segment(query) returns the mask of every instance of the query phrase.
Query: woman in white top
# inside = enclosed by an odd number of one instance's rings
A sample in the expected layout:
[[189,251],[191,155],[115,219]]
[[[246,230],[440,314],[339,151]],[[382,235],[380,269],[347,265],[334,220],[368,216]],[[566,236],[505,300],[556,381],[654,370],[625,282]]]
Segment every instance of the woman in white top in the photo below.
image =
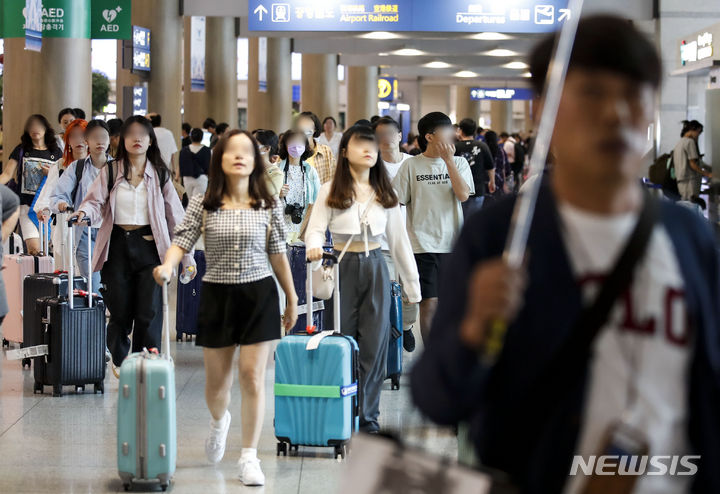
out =
[[339,147],[342,136],[342,132],[336,132],[337,124],[333,116],[327,116],[323,122],[323,131],[318,138],[318,143],[326,145],[332,150],[334,156],[338,156]]
[[[378,431],[379,401],[381,388],[385,377],[388,342],[390,334],[390,279],[379,241],[386,235],[390,251],[410,302],[415,303],[421,301],[419,277],[397,197],[391,185],[378,150],[378,144],[371,127],[353,125],[343,136],[340,144],[338,165],[333,181],[322,186],[311,215],[306,236],[308,259],[315,261],[322,259],[325,230],[330,228],[337,252],[347,246],[347,252],[340,263],[341,332],[358,340],[360,354],[360,380],[362,384],[360,420],[360,430],[372,433]],[[332,310],[325,309],[326,327],[332,327]]]
[[[67,126],[63,138],[65,144],[63,156],[50,169],[45,184],[40,192],[33,208],[40,222],[48,221],[51,214],[50,198],[54,194],[59,178],[75,160],[84,160],[88,154],[88,147],[84,134],[88,122],[82,119],[74,119]],[[67,234],[67,223],[59,220],[52,228],[52,242],[56,269],[66,271],[73,257],[67,258],[68,248],[63,248]]]

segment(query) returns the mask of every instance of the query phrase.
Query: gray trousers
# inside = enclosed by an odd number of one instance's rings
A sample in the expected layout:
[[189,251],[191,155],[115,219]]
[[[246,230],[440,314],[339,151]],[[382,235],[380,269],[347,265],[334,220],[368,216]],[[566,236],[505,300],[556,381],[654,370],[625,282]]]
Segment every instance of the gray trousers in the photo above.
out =
[[[360,380],[360,425],[377,424],[379,413],[380,392],[385,379],[390,331],[389,311],[391,302],[390,281],[387,267],[380,249],[374,249],[367,258],[364,253],[347,252],[340,264],[341,333],[355,338],[359,346]],[[325,329],[333,329],[333,302],[327,301],[325,305]]]
[[686,201],[690,201],[693,196],[699,196],[701,191],[702,178],[698,175],[691,178],[687,180],[679,181],[677,183],[679,192],[682,200]]

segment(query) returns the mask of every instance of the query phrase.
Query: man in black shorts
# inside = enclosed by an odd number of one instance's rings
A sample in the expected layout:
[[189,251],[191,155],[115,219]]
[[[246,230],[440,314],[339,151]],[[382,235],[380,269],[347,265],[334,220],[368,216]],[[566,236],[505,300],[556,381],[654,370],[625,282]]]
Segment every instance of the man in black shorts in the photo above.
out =
[[418,141],[422,154],[406,159],[392,182],[401,203],[406,205],[408,234],[413,248],[420,278],[422,299],[420,306],[420,320],[422,339],[426,342],[437,305],[439,273],[445,258],[451,250],[463,220],[462,204],[475,192],[472,174],[468,161],[463,157],[455,155],[455,130],[448,116],[440,112],[433,112],[422,117],[418,123],[419,136]]

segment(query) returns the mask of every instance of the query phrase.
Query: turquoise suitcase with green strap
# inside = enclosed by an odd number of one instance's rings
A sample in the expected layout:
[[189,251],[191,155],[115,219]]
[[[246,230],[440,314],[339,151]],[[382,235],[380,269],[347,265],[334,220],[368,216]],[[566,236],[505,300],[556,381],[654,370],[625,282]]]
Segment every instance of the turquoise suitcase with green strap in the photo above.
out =
[[118,470],[125,490],[129,490],[134,483],[154,483],[166,490],[176,469],[177,452],[175,382],[174,365],[169,353],[169,332],[168,323],[167,284],[163,288],[164,354],[160,355],[147,350],[129,355],[124,361],[120,369],[120,379],[118,404],[117,437]]

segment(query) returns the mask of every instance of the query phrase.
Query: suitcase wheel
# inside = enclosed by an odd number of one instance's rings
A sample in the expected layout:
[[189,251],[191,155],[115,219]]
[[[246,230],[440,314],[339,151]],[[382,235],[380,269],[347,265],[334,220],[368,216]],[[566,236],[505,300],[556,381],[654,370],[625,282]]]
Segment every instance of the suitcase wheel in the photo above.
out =
[[167,489],[168,487],[168,484],[163,484],[162,483],[161,488],[164,493]]
[[126,490],[126,492],[130,490],[130,484],[128,483],[124,483],[123,486],[125,492]]
[[94,394],[99,394],[97,393],[104,394],[104,383],[100,382],[94,384]]
[[290,451],[290,455],[293,456],[298,456],[299,448],[299,446],[297,445],[293,445],[291,444],[289,449]]
[[288,448],[287,447],[287,443],[282,442],[278,442],[277,445],[277,456],[281,456],[280,455],[282,452],[283,456],[287,456],[287,452]]
[[177,342],[181,342],[183,339],[183,333],[179,332],[177,332],[176,339]]
[[31,359],[29,358],[25,358],[23,359],[22,360],[22,366],[23,370],[26,366],[29,368],[31,367]]
[[3,338],[2,341],[2,346],[5,347],[9,347],[9,341],[7,339]]
[[398,375],[393,375],[391,378],[391,390],[399,390],[400,388],[400,376]]
[[60,385],[53,385],[53,397],[60,397],[63,395],[62,390],[62,386]]
[[335,458],[339,461],[341,461],[345,459],[347,455],[347,447],[344,443],[343,445],[339,445],[335,446]]
[[35,381],[34,384],[34,390],[33,388],[34,394],[38,394],[38,393],[42,394],[44,390],[44,387],[42,383],[37,381]]
[[83,385],[79,385],[81,386],[76,386],[75,390],[77,394],[83,394],[85,390],[85,386]]

